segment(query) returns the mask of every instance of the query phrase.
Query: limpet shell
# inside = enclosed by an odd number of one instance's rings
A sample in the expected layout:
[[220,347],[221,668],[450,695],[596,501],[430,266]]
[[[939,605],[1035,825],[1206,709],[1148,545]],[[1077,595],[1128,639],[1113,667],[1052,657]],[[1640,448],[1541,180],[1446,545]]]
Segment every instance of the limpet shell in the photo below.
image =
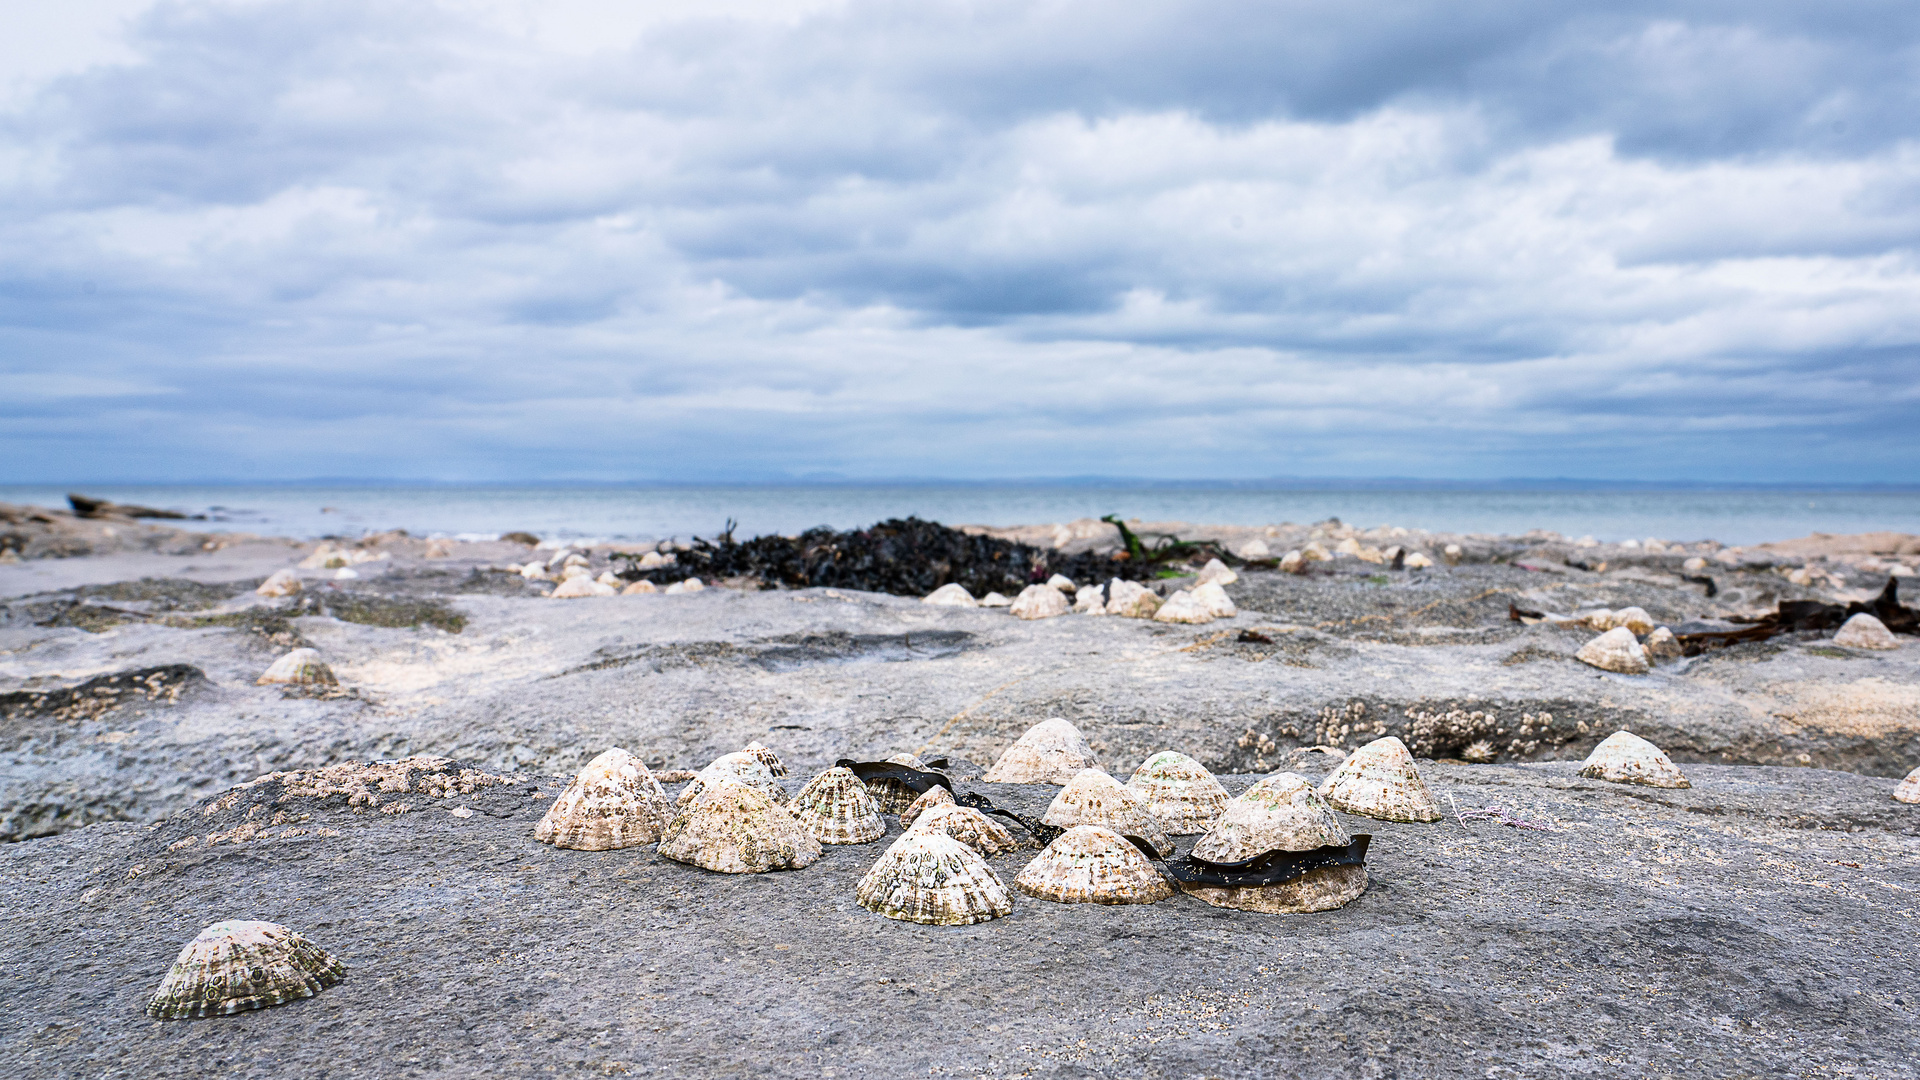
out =
[[304,684],[337,685],[337,679],[327,665],[319,660],[317,650],[310,648],[296,648],[274,661],[256,681],[256,685],[289,684]]
[[1611,735],[1597,745],[1579,770],[1579,775],[1619,783],[1628,783],[1663,788],[1689,788],[1691,783],[1665,753],[1652,743],[1623,729]]
[[1196,760],[1184,754],[1169,750],[1153,754],[1135,770],[1126,785],[1144,801],[1149,812],[1171,835],[1192,835],[1206,832],[1227,806],[1230,797],[1215,777]]
[[[912,805],[920,795],[899,781],[886,777],[865,782],[881,813],[900,813]],[[884,759],[889,763],[901,765],[919,771],[926,771],[926,764],[918,757],[909,753],[899,753]]]
[[913,828],[943,833],[970,846],[984,855],[991,856],[1017,849],[1021,844],[1009,830],[978,809],[953,805],[946,805],[929,808],[915,821]]
[[1175,887],[1135,845],[1113,830],[1097,825],[1079,825],[1059,836],[1016,876],[1016,887],[1027,895],[1059,903],[1138,904],[1153,903],[1175,895]]
[[1043,823],[1068,829],[1078,825],[1102,825],[1124,835],[1137,836],[1149,842],[1163,858],[1173,853],[1173,845],[1164,828],[1151,814],[1145,801],[1136,793],[1099,769],[1086,769],[1074,776],[1054,799],[1042,819]]
[[555,801],[536,827],[535,840],[558,848],[594,851],[619,849],[658,841],[672,811],[665,792],[643,763],[617,746],[602,753],[589,762]]
[[1920,804],[1920,768],[1914,768],[1896,788],[1893,797],[1896,801],[1911,804]]
[[869,843],[886,835],[886,826],[875,801],[859,778],[849,769],[835,766],[810,780],[793,799],[787,808],[807,831],[824,844],[840,845]]
[[1330,845],[1345,845],[1352,841],[1329,805],[1315,790],[1309,779],[1284,771],[1260,781],[1227,803],[1221,816],[1191,850],[1195,857],[1214,862],[1239,862],[1273,850],[1307,851]]
[[751,755],[762,764],[766,766],[771,776],[775,778],[782,778],[789,775],[788,769],[774,751],[757,741],[751,741],[741,752]]
[[946,787],[936,785],[920,796],[910,805],[899,813],[900,824],[903,830],[912,826],[921,814],[935,807],[956,805],[953,795]]
[[1050,718],[1032,727],[1004,752],[982,778],[985,783],[1050,783],[1064,785],[1076,774],[1085,769],[1098,767],[1097,758],[1084,736],[1073,724],[1063,718]]
[[931,925],[968,925],[1010,914],[1011,902],[1003,883],[975,849],[941,832],[917,828],[903,835],[880,857],[857,886],[856,897],[861,906],[889,918]]
[[787,802],[787,793],[773,778],[767,766],[755,756],[746,752],[734,752],[715,759],[693,779],[675,800],[675,807],[684,807],[700,796],[709,785],[724,780],[733,780],[760,791],[775,803]]
[[339,960],[284,925],[264,921],[236,920],[212,923],[182,949],[147,1006],[147,1014],[158,1019],[179,1019],[226,1015],[260,1009],[311,996],[341,980],[347,970]]
[[730,779],[716,778],[666,826],[657,853],[666,858],[723,873],[758,873],[781,869],[802,869],[817,860],[822,852],[821,844],[794,816],[758,790]]
[[1423,781],[1407,748],[1397,737],[1388,736],[1369,743],[1357,750],[1321,783],[1318,794],[1335,808],[1348,813],[1396,822],[1435,822],[1443,816],[1435,800]]

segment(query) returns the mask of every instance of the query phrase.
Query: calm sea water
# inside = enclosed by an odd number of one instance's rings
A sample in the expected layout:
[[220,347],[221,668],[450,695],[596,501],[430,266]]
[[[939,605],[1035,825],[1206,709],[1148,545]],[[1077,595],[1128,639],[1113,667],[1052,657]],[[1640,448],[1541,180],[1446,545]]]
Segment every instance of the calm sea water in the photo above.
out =
[[[797,532],[819,524],[845,529],[907,514],[951,524],[1026,525],[1113,514],[1131,518],[1229,524],[1305,523],[1336,517],[1361,528],[1384,524],[1451,532],[1516,533],[1538,528],[1608,540],[1652,538],[1748,544],[1821,532],[1845,533],[1884,530],[1920,533],[1920,492],[1721,491],[1307,490],[1149,486],[832,484],[826,485],[594,486],[103,485],[86,487],[83,494],[209,516],[195,528],[307,537],[403,528],[417,535],[482,537],[520,529],[546,538],[641,540],[716,536],[729,518],[738,520],[737,536]],[[65,507],[66,487],[0,486],[0,501]]]

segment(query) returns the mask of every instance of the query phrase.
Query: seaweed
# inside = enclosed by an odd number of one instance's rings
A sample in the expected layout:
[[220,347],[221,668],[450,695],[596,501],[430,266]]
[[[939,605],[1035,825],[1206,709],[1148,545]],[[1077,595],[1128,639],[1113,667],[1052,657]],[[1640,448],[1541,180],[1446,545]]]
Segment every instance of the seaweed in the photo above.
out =
[[733,539],[733,522],[711,542],[696,537],[687,550],[679,551],[673,564],[642,571],[634,564],[644,553],[616,553],[630,565],[617,576],[631,582],[645,577],[662,584],[697,576],[705,580],[754,580],[763,588],[833,587],[920,597],[945,584],[958,583],[978,597],[992,590],[1010,594],[1059,573],[1078,581],[1133,580],[1152,579],[1157,568],[1149,563],[1088,552],[1070,555],[1061,552],[965,532],[911,517],[885,520],[865,529],[842,531],[820,526],[795,537],[772,535],[741,541]]

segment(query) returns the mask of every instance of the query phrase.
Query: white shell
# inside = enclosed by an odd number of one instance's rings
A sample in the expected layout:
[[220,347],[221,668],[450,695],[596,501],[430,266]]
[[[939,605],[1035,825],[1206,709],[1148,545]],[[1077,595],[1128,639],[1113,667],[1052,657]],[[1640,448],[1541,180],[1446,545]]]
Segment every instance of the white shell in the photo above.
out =
[[610,586],[599,583],[583,572],[565,579],[550,594],[550,598],[579,598],[617,595],[617,590]]
[[1916,768],[1905,777],[1895,790],[1893,798],[1899,802],[1911,804],[1920,804],[1920,768]]
[[607,750],[589,762],[555,801],[536,827],[535,840],[560,848],[592,851],[613,850],[659,841],[672,809],[664,791],[644,764],[619,747]]
[[341,980],[346,970],[341,962],[284,925],[261,921],[235,920],[212,923],[182,949],[147,1006],[147,1014],[158,1019],[178,1019],[224,1015],[259,1009],[311,996]]
[[1246,543],[1239,548],[1237,553],[1243,560],[1265,560],[1272,557],[1271,548],[1262,540],[1257,538]]
[[1688,788],[1691,784],[1665,753],[1652,743],[1622,729],[1598,744],[1579,770],[1579,775],[1619,783],[1630,783],[1663,788]]
[[979,601],[979,607],[990,608],[1010,607],[1013,601],[996,591],[991,591]]
[[790,813],[756,789],[728,778],[716,778],[666,826],[658,850],[660,856],[722,873],[758,873],[778,869],[801,869],[818,859],[822,850],[820,842]]
[[966,589],[958,583],[950,583],[941,586],[923,598],[922,603],[938,606],[977,607],[978,603]]
[[1318,541],[1310,541],[1299,550],[1303,561],[1331,561],[1333,555]]
[[1033,620],[1055,617],[1066,614],[1071,606],[1065,594],[1050,585],[1041,584],[1027,586],[1011,604],[1010,613],[1019,618]]
[[1833,643],[1840,646],[1871,650],[1894,650],[1900,647],[1899,641],[1877,617],[1861,611],[1848,618],[1835,634]]
[[1433,559],[1424,553],[1417,551],[1413,551],[1406,556],[1402,564],[1407,569],[1429,568],[1435,565]]
[[899,821],[903,830],[912,826],[920,815],[936,807],[957,805],[951,793],[943,786],[935,785],[919,796],[905,809],[899,812]]
[[827,770],[809,781],[789,804],[789,810],[807,831],[824,844],[843,845],[869,843],[886,835],[886,825],[874,800],[868,793],[866,786],[852,771],[843,767],[835,767]]
[[1124,835],[1137,836],[1151,843],[1162,858],[1172,854],[1173,845],[1164,828],[1149,811],[1146,802],[1135,792],[1096,767],[1078,772],[1055,797],[1041,820],[1046,824],[1067,829],[1077,825],[1102,825]]
[[1328,804],[1315,790],[1310,781],[1296,774],[1285,772],[1265,778],[1228,803],[1224,812],[1193,849],[1194,856],[1216,862],[1238,862],[1272,850],[1307,851],[1328,845],[1347,845],[1351,839]]
[[1212,774],[1191,757],[1169,750],[1152,755],[1134,771],[1127,784],[1145,803],[1148,810],[1172,835],[1190,835],[1204,833],[1226,808],[1230,797]]
[[1407,748],[1397,737],[1387,736],[1359,748],[1321,783],[1318,794],[1337,810],[1382,820],[1405,822],[1431,822],[1440,820],[1443,815],[1421,777]]
[[291,569],[281,569],[268,577],[255,591],[259,595],[271,597],[283,597],[299,593],[303,586],[297,574]]
[[1054,841],[1016,876],[1016,888],[1028,895],[1058,903],[1138,904],[1152,903],[1174,896],[1176,888],[1135,845],[1111,829],[1095,825],[1074,826]]
[[1594,667],[1623,674],[1644,674],[1650,669],[1646,655],[1631,630],[1624,627],[1616,627],[1590,640],[1577,651],[1575,658]]
[[1102,588],[1096,584],[1092,584],[1076,591],[1073,610],[1077,613],[1100,615],[1106,614],[1104,593]]
[[675,801],[677,807],[685,806],[700,796],[707,786],[723,780],[733,780],[758,790],[776,803],[784,803],[787,799],[784,789],[777,784],[767,766],[754,755],[744,752],[736,752],[716,758],[692,780]]
[[1192,596],[1204,606],[1209,613],[1217,618],[1230,618],[1237,615],[1238,609],[1219,582],[1205,582],[1192,589]]
[[1108,596],[1105,608],[1107,614],[1138,618],[1153,618],[1160,607],[1162,602],[1159,596],[1140,584],[1115,578],[1109,583]]
[[740,752],[750,755],[767,767],[770,775],[775,778],[781,778],[789,775],[788,769],[774,751],[757,741],[750,741]]
[[1643,648],[1650,661],[1656,658],[1663,659],[1677,658],[1683,655],[1683,650],[1676,637],[1669,628],[1662,626],[1654,629],[1648,636]]
[[1220,585],[1231,584],[1238,580],[1238,575],[1217,558],[1213,558],[1206,563],[1197,575],[1196,585],[1203,585],[1211,583]]
[[917,827],[902,836],[878,859],[856,888],[856,899],[863,907],[889,918],[933,925],[967,925],[1010,914],[1011,902],[1003,883],[974,849],[942,833]]
[[338,682],[327,665],[319,660],[317,650],[310,648],[297,648],[277,659],[257,680],[256,685],[287,684],[313,684],[332,685]]
[[682,581],[671,584],[664,590],[664,594],[677,595],[702,591],[706,587],[699,577],[690,577]]
[[1044,584],[1065,593],[1075,593],[1077,588],[1076,583],[1063,575],[1053,573]]
[[1051,718],[1033,726],[1003,754],[981,779],[987,783],[1044,783],[1065,784],[1081,770],[1098,767],[1097,758],[1081,732],[1072,723],[1060,718]]
[[658,589],[650,580],[642,579],[625,586],[621,591],[621,595],[637,595],[658,593]]
[[1020,843],[1009,830],[978,809],[953,805],[931,806],[917,817],[912,827],[943,833],[974,848],[984,855],[993,856],[1018,848]]
[[1215,617],[1209,609],[1206,603],[1190,591],[1181,591],[1170,595],[1152,617],[1156,622],[1190,624],[1204,624],[1213,621]]

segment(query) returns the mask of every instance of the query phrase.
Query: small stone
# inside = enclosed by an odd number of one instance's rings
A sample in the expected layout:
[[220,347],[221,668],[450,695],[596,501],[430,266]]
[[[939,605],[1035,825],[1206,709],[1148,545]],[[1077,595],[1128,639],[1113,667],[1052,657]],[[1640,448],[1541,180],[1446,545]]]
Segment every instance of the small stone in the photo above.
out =
[[1579,771],[1579,775],[1619,783],[1629,783],[1662,788],[1689,788],[1690,783],[1664,752],[1646,740],[1623,730],[1613,734],[1596,746]]
[[1862,612],[1850,617],[1835,634],[1833,641],[1835,645],[1868,650],[1893,650],[1900,648],[1900,643],[1881,620],[1870,614]]
[[1072,607],[1065,594],[1051,585],[1041,584],[1026,587],[1010,606],[1010,613],[1019,618],[1029,620],[1045,619],[1067,614]]
[[1646,654],[1632,632],[1625,627],[1617,627],[1598,636],[1586,643],[1576,654],[1576,659],[1603,670],[1626,674],[1645,674],[1649,669]]
[[974,607],[980,606],[972,595],[959,583],[949,583],[941,586],[923,598],[922,603],[937,606]]

